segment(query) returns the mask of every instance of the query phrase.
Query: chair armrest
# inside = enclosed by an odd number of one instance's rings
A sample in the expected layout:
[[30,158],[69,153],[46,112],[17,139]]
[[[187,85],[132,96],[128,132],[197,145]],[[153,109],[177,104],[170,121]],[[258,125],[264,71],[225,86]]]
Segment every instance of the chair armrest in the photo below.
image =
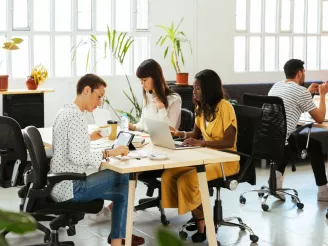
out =
[[47,175],[47,177],[48,183],[53,185],[62,181],[67,180],[83,180],[86,178],[86,174],[84,173],[79,173],[67,172],[65,173],[52,173]]
[[67,172],[65,173],[55,173],[49,174],[47,175],[47,179],[48,183],[46,187],[42,189],[35,189],[33,188],[29,189],[28,193],[28,197],[31,198],[45,198],[49,196],[52,190],[55,185],[56,184],[62,181],[69,180],[83,180],[87,177],[85,173],[79,173]]
[[[236,154],[240,156],[245,157],[247,161],[246,162],[243,167],[243,168],[240,169],[237,180],[237,183],[232,180],[225,180],[224,188],[226,188],[232,190],[236,189],[238,183],[241,183],[245,176],[252,163],[252,160],[258,158],[255,158],[247,154],[245,154],[241,152],[231,150],[227,150],[223,149],[225,150],[220,150],[220,151],[233,154]],[[224,170],[222,165],[220,162],[222,171],[224,174]],[[225,175],[224,176],[225,178]]]
[[302,131],[307,128],[310,128],[308,129],[312,128],[314,123],[307,123],[309,124],[305,124],[296,129],[293,133],[292,131],[292,135],[297,135]]
[[2,148],[4,149],[0,149],[0,156],[4,156],[12,152],[14,150],[11,148]]
[[242,156],[249,158],[253,158],[249,155],[245,154],[241,152],[231,150],[227,150],[223,149],[224,150],[220,150],[220,151],[228,153],[235,154],[241,156]]

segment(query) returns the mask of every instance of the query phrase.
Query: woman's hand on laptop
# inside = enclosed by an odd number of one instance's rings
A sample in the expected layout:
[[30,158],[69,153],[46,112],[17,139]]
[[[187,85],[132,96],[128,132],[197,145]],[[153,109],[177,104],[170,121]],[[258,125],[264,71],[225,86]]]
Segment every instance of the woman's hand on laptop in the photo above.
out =
[[180,132],[181,131],[179,131],[175,128],[171,126],[169,126],[169,128],[171,132],[172,136],[178,137],[182,137],[179,135],[181,135]]
[[203,146],[204,140],[199,140],[192,138],[187,138],[183,143],[182,145],[185,146]]

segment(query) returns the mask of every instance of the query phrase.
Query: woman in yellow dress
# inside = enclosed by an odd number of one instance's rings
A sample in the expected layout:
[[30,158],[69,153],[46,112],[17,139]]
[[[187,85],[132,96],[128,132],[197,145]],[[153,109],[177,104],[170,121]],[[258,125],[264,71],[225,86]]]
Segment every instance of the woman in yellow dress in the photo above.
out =
[[[195,119],[194,130],[191,132],[184,132],[171,128],[173,135],[178,137],[185,138],[184,145],[198,146],[216,149],[225,149],[236,150],[237,121],[233,107],[228,101],[224,99],[224,95],[221,80],[217,73],[212,70],[207,69],[196,74],[193,86],[193,93],[194,99],[197,105],[195,111]],[[198,231],[192,237],[193,242],[201,242],[206,240],[205,225],[197,174],[196,167],[179,167],[181,168],[168,169],[163,173],[161,182],[162,200],[162,206],[165,208],[178,208],[178,214],[184,214],[191,211],[197,225]],[[206,165],[206,176],[209,181],[219,178],[223,176],[219,163],[215,164]],[[224,165],[225,176],[230,176],[239,172],[239,162],[226,162]]]

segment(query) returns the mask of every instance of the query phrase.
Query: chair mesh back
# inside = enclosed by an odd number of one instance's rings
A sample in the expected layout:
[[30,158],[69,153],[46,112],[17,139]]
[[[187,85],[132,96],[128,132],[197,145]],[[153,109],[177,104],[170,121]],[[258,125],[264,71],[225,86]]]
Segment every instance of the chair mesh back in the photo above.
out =
[[190,110],[183,108],[181,110],[181,123],[179,129],[181,131],[190,131],[192,130],[194,125],[193,118],[193,114]]
[[255,140],[254,145],[253,155],[258,158],[270,160],[278,161],[282,158],[286,140],[287,128],[286,116],[283,102],[281,98],[277,97],[265,96],[250,94],[244,94],[243,99],[244,104],[247,105],[262,108],[263,112],[262,120],[260,126],[257,131]]
[[8,187],[12,185],[11,180],[13,172],[15,161],[19,160],[21,164],[20,165],[18,171],[16,184],[23,184],[23,175],[24,169],[26,165],[27,159],[27,153],[25,145],[23,138],[21,129],[17,121],[12,118],[4,116],[0,116],[0,150],[8,153],[1,157],[0,168],[0,186],[4,187]]
[[4,116],[0,116],[0,149],[4,149],[8,148],[13,150],[12,155],[13,160],[18,159],[22,161],[26,161],[27,157],[27,154],[25,144],[23,138],[21,129],[17,121],[9,117]]
[[[248,155],[252,156],[255,137],[257,132],[257,130],[260,125],[262,117],[262,110],[259,108],[241,105],[233,105],[236,114],[238,130],[237,141],[237,148],[238,152],[241,152]],[[254,185],[256,181],[255,170],[255,165],[252,164],[249,166],[246,165],[249,159],[242,156],[240,158],[240,163],[239,182],[248,182],[253,185]]]
[[31,160],[32,166],[33,168],[34,188],[40,188],[44,187],[47,183],[47,175],[49,171],[49,162],[47,158],[42,139],[38,129],[33,126],[29,126],[24,129],[23,134],[29,153]]

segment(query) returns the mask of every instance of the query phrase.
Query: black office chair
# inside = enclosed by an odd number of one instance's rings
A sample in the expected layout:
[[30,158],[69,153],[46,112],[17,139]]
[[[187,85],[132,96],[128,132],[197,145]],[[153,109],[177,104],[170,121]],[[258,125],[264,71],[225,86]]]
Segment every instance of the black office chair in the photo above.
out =
[[181,123],[179,129],[181,131],[192,131],[194,127],[194,117],[193,112],[185,108],[182,108],[181,111]]
[[[167,220],[164,209],[162,208],[161,201],[161,181],[157,180],[161,177],[164,170],[157,170],[153,171],[144,172],[139,174],[138,180],[144,183],[147,187],[147,191],[146,195],[151,198],[143,198],[138,201],[139,205],[135,206],[136,211],[154,207],[158,207],[161,214],[161,223],[166,227],[170,222]],[[190,131],[193,129],[194,119],[193,114],[189,109],[181,108],[181,122],[179,130],[184,131]],[[158,189],[158,196],[154,198],[153,196],[155,189]]]
[[[216,189],[216,197],[215,204],[213,209],[214,213],[214,221],[216,230],[221,226],[226,226],[237,227],[243,230],[247,230],[250,234],[250,240],[255,243],[259,238],[253,233],[252,229],[245,224],[240,217],[235,217],[223,218],[222,200],[220,198],[220,189],[225,188],[231,190],[235,190],[239,183],[247,182],[254,186],[256,182],[255,166],[253,162],[254,156],[253,154],[254,150],[254,143],[256,139],[257,128],[259,128],[262,117],[262,110],[259,108],[241,105],[233,105],[236,115],[238,127],[237,144],[237,151],[223,150],[222,151],[240,155],[240,172],[235,175],[227,177],[225,176],[223,166],[221,168],[224,174],[222,178],[210,181],[208,183],[210,194],[212,197],[215,189]],[[191,220],[180,229],[179,234],[180,238],[184,241],[187,237],[187,233],[184,229],[191,230],[196,230],[195,221]],[[237,219],[238,223],[230,222]]]
[[[266,96],[250,94],[244,94],[243,99],[244,104],[247,105],[262,108],[263,112],[263,116],[262,121],[257,133],[258,137],[255,143],[254,156],[259,159],[264,159],[270,161],[270,168],[269,187],[263,185],[260,190],[254,189],[256,190],[245,191],[240,197],[240,203],[245,204],[247,199],[243,195],[248,192],[257,192],[262,199],[261,204],[263,210],[268,212],[269,206],[265,203],[270,195],[279,198],[278,192],[291,196],[292,200],[296,201],[297,207],[301,210],[305,205],[299,200],[298,193],[295,189],[288,188],[276,189],[276,163],[282,160],[286,142],[287,126],[286,116],[283,101],[281,98],[277,97]],[[308,124],[298,129],[294,134],[297,134],[308,126],[310,130],[313,124]],[[301,150],[302,156],[304,159],[307,154],[308,141],[305,149]],[[295,193],[291,194],[286,191],[292,191]],[[308,140],[311,132],[309,129]]]
[[18,185],[23,185],[23,181],[22,179],[24,170],[27,165],[27,153],[22,134],[21,129],[17,121],[12,118],[4,116],[0,116],[0,174],[0,187],[6,188]]
[[326,218],[328,219],[328,210],[327,208]]
[[[104,201],[99,199],[88,202],[83,202],[79,203],[66,201],[56,203],[51,199],[50,194],[55,184],[56,184],[64,180],[82,180],[86,178],[86,173],[60,173],[48,174],[49,170],[49,160],[46,156],[43,143],[39,131],[33,126],[28,126],[23,131],[23,136],[27,146],[31,160],[32,168],[24,175],[25,185],[18,193],[19,197],[22,198],[21,211],[31,214],[37,221],[37,228],[45,233],[44,244],[37,244],[41,245],[57,246],[62,245],[74,245],[74,242],[58,242],[58,230],[62,227],[66,229],[69,236],[72,236],[76,234],[75,225],[84,218],[85,213],[97,213],[102,209]],[[50,227],[51,231],[39,222],[41,221],[50,221]]]

